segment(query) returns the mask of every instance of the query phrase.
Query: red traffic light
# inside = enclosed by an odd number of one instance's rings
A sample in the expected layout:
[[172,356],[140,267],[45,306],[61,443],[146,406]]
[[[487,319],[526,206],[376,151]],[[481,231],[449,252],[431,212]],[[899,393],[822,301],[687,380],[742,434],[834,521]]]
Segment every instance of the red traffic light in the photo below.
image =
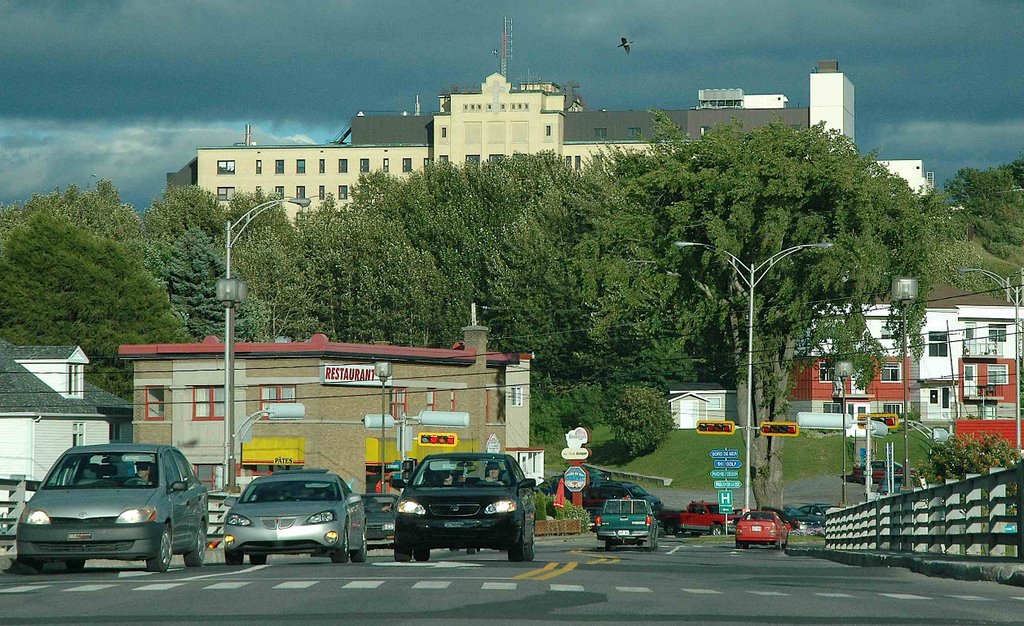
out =
[[883,422],[890,431],[897,429],[900,423],[898,414],[892,413],[875,413],[865,415],[866,418],[875,421]]
[[699,420],[696,425],[696,431],[698,434],[715,435],[730,435],[734,434],[736,426],[734,422],[726,420]]
[[419,438],[419,444],[425,446],[436,446],[449,447],[456,446],[458,442],[458,436],[454,433],[431,433],[420,433]]
[[781,421],[779,422],[764,422],[761,426],[761,434],[765,436],[775,436],[794,437],[799,436],[799,425],[795,422],[789,422]]

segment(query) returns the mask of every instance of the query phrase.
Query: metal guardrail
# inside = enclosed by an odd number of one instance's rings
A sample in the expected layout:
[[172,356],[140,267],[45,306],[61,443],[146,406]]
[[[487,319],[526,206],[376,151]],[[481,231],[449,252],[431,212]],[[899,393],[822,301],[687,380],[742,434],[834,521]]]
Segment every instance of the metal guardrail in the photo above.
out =
[[825,528],[826,547],[839,550],[881,550],[895,552],[1014,558],[1024,555],[1024,462],[1011,469],[993,468],[986,475],[968,475],[967,479],[880,498],[858,505],[827,512]]
[[596,465],[585,463],[584,466],[589,468],[591,467],[610,477],[613,480],[623,480],[633,482],[645,482],[659,484],[663,486],[670,486],[673,481],[673,478],[634,473]]

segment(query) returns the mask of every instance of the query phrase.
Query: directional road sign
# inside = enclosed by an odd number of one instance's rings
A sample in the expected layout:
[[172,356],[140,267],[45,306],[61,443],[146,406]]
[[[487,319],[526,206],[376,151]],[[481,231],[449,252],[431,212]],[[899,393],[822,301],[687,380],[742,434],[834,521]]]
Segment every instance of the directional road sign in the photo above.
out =
[[737,470],[716,469],[710,472],[710,476],[713,478],[734,478],[738,477],[739,473]]
[[737,489],[742,487],[741,481],[735,480],[717,480],[713,482],[716,489]]
[[721,459],[738,458],[739,454],[739,451],[735,449],[714,449],[709,452],[709,456],[714,459]]
[[722,510],[723,507],[728,507],[731,512],[732,504],[732,492],[728,490],[719,490],[718,493],[718,499],[720,511],[724,513],[725,511]]
[[730,459],[726,460],[715,460],[712,465],[716,468],[724,468],[731,469],[740,468],[742,465],[741,461],[734,459]]

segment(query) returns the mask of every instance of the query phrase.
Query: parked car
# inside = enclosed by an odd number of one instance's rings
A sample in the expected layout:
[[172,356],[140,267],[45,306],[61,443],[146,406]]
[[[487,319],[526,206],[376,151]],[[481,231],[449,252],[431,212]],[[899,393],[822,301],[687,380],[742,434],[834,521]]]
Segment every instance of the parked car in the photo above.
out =
[[754,510],[743,514],[737,523],[735,534],[735,545],[739,548],[749,548],[751,544],[773,545],[778,549],[783,549],[788,545],[789,529],[787,525],[774,510]]
[[[885,479],[885,460],[876,460],[872,462],[872,478],[873,484],[877,484],[882,483]],[[853,467],[848,481],[863,484],[865,483],[864,468],[861,464]],[[894,479],[895,483],[902,485],[903,481],[903,466],[899,463],[894,463]],[[912,470],[911,474],[912,478],[916,475]]]
[[683,511],[664,509],[657,516],[665,530],[666,534],[678,534],[682,532],[688,532],[694,535],[708,534],[715,535],[725,534],[727,527],[735,524],[739,514],[727,516],[720,512],[718,502],[696,501],[691,501]]
[[69,448],[58,458],[23,511],[16,528],[17,561],[22,571],[38,572],[44,562],[63,561],[70,571],[81,571],[88,559],[144,560],[148,571],[165,572],[174,554],[183,554],[186,567],[200,567],[205,560],[208,516],[207,490],[196,477],[190,464],[179,449],[166,445],[132,444],[104,444]]
[[395,533],[395,519],[398,497],[392,494],[363,494],[362,498],[366,517],[366,533],[367,541],[372,544],[385,544],[389,546],[393,544]]
[[304,554],[330,557],[333,563],[365,562],[367,553],[367,536],[362,496],[354,493],[340,477],[325,470],[305,469],[280,471],[254,479],[237,499],[229,497],[224,503],[231,507],[224,518],[224,558],[227,565],[240,565],[246,554],[253,565],[266,564],[269,554]]
[[535,510],[534,499],[536,480],[526,477],[514,458],[506,454],[474,453],[445,453],[427,455],[411,474],[392,479],[392,486],[404,489],[397,510],[394,549],[394,560],[401,562],[414,558],[418,561],[429,561],[431,550],[439,548],[453,549],[486,548],[507,551],[509,561],[532,561],[534,557]]
[[783,506],[784,519],[790,523],[792,533],[799,535],[817,535],[824,536],[824,524],[825,520],[824,515],[819,515],[811,513],[806,513],[797,507],[789,506]]
[[649,504],[645,499],[612,499],[605,502],[599,514],[595,517],[593,530],[597,535],[598,540],[604,542],[606,551],[611,551],[620,545],[635,545],[644,547],[647,552],[657,550],[659,531],[659,525],[653,514]]
[[637,484],[623,481],[601,481],[590,484],[584,489],[582,499],[583,507],[591,512],[592,517],[599,513],[605,501],[612,499],[621,499],[628,498],[641,499],[647,501],[656,516],[662,509],[662,502],[660,498],[651,494]]
[[826,515],[828,510],[832,508],[836,508],[836,506],[828,503],[814,503],[810,504],[805,504],[797,506],[797,510],[804,514],[815,515],[821,516],[823,519]]

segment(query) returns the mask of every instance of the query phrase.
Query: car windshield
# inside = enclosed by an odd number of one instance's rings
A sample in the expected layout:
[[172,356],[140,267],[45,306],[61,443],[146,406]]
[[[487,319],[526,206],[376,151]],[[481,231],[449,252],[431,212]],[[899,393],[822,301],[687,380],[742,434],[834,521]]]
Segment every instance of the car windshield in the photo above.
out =
[[47,477],[42,489],[101,489],[124,488],[153,489],[158,483],[158,467],[155,453],[123,452],[71,453],[64,455]]
[[643,500],[609,500],[604,503],[602,514],[613,515],[643,514],[645,515],[650,513],[649,506],[647,502]]
[[511,473],[505,462],[499,459],[479,459],[440,458],[425,461],[418,470],[412,484],[416,487],[460,488],[498,486],[507,486],[511,484]]
[[637,485],[625,485],[626,490],[634,497],[641,498],[645,496],[651,495],[645,490],[641,487]]
[[771,521],[773,518],[771,513],[761,512],[749,512],[744,515],[742,519],[745,520]]
[[396,498],[391,496],[363,496],[364,509],[366,513],[393,513]]
[[276,480],[263,482],[253,481],[241,496],[241,503],[283,502],[288,501],[335,501],[339,499],[339,492],[338,487],[334,482],[326,481],[292,480],[284,481]]

